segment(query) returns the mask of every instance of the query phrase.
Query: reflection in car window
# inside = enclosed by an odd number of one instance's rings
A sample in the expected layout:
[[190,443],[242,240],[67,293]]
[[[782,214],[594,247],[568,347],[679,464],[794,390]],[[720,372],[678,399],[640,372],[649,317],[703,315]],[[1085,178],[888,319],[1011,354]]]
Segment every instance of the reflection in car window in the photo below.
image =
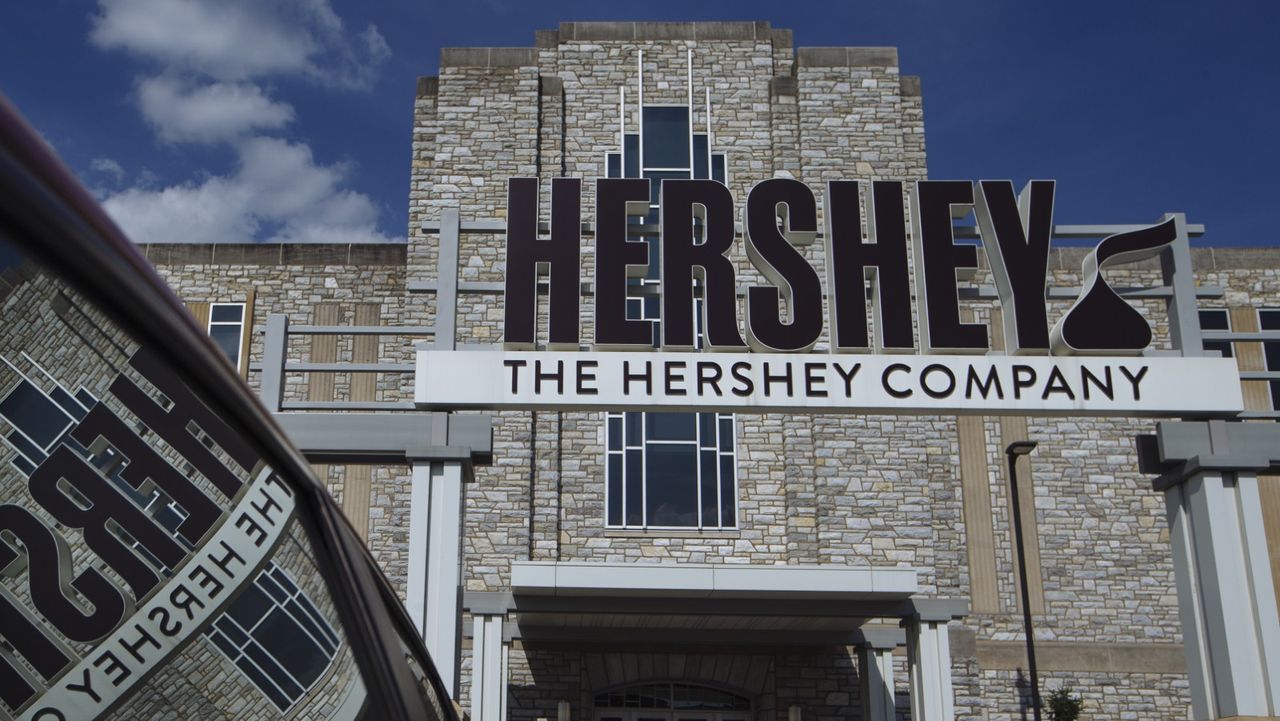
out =
[[208,409],[159,356],[130,337],[76,292],[6,245],[0,249],[0,540],[0,718],[58,720],[105,718],[354,718],[366,704],[365,688],[300,522],[295,492],[236,431]]

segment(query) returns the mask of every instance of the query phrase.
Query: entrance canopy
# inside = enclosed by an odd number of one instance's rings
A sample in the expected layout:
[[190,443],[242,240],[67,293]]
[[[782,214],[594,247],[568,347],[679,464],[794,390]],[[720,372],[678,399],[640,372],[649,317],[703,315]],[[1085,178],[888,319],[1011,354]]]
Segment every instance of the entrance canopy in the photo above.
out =
[[872,619],[902,619],[928,615],[964,616],[968,610],[965,601],[917,598],[917,572],[911,568],[804,566],[733,566],[729,565],[554,562],[514,562],[511,573],[511,594],[468,593],[464,602],[474,613],[513,612],[516,618],[507,633],[525,640],[591,643],[629,643],[834,645],[862,643],[861,627]]

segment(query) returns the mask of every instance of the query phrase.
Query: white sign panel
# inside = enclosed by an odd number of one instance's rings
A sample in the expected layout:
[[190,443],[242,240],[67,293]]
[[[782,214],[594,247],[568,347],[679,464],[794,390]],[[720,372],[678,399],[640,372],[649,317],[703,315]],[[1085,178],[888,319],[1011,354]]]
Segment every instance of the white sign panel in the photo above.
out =
[[293,513],[295,502],[290,489],[268,467],[246,488],[240,501],[205,545],[109,637],[100,643],[19,718],[23,721],[63,721],[97,718],[182,646],[234,597],[238,588],[252,579],[274,548]]
[[1231,358],[987,356],[712,353],[420,351],[418,356],[415,401],[423,409],[700,410],[755,412],[1081,415],[1233,415],[1244,409],[1237,367]]

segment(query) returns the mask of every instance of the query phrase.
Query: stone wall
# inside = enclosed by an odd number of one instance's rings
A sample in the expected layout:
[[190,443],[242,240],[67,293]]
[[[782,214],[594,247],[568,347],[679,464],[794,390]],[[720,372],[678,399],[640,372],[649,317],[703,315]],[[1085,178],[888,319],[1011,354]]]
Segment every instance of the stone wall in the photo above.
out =
[[[625,90],[625,126],[634,131],[642,55],[644,103],[685,103],[692,62],[695,133],[705,127],[704,91],[711,93],[714,151],[727,153],[729,186],[740,202],[751,185],[773,175],[791,176],[819,189],[829,179],[918,179],[927,176],[920,80],[902,74],[893,48],[793,48],[789,33],[749,24],[575,23],[539,33],[533,50],[445,50],[439,75],[418,98],[411,206],[411,258],[432,258],[434,236],[413,234],[420,220],[437,218],[441,207],[459,207],[463,220],[502,219],[501,180],[531,168],[542,181],[545,214],[549,180],[561,174],[583,178],[583,220],[590,220],[595,193],[590,179],[604,174],[605,154],[619,144],[619,88]],[[601,414],[503,412],[496,416],[494,466],[477,470],[477,482],[467,488],[464,582],[469,590],[503,590],[511,560],[575,560],[650,563],[725,563],[908,566],[919,570],[922,594],[959,597],[970,595],[955,417],[815,417],[774,414],[736,417],[739,527],[705,532],[615,530],[604,527],[604,438]],[[1161,502],[1137,473],[1131,436],[1151,425],[1136,419],[1032,419],[1026,424],[1029,436],[1044,439],[1029,479],[1040,541],[1045,610],[1038,620],[1045,639],[1178,644],[1181,639]],[[974,615],[956,627],[980,639],[1018,640],[1021,632],[1012,566],[1000,421],[989,418],[984,427],[998,582],[999,612]],[[818,683],[800,679],[831,678],[822,662],[801,656],[778,665],[778,702],[768,712],[785,719],[785,694],[798,694],[817,717],[850,717],[857,674]],[[1006,718],[996,672],[983,672],[976,656],[956,658],[958,702],[962,717]],[[501,337],[501,298],[462,294],[459,341],[497,344]],[[1120,674],[1107,706],[1174,718],[1176,702],[1145,709],[1136,698],[1177,688],[1177,677]],[[463,280],[498,281],[503,278],[501,236],[463,236],[460,263]],[[530,678],[536,653],[512,653],[513,698],[534,698]],[[1079,285],[1079,253],[1055,253],[1053,284]],[[517,134],[496,144],[489,126],[469,120],[480,107]],[[1142,302],[1162,348],[1170,343],[1160,303]],[[1121,270],[1111,276],[1116,286],[1154,282],[1153,270]],[[759,280],[740,251],[734,253],[742,284]],[[435,278],[430,261],[410,267],[410,281]],[[585,242],[581,276],[589,281],[595,271],[589,242]],[[967,308],[980,322],[992,318],[990,300]],[[825,262],[820,243],[803,250],[818,268]],[[583,338],[591,338],[593,318],[583,310]],[[529,701],[547,716],[554,706]],[[1101,683],[1082,674],[1075,685]],[[991,283],[984,270],[972,283]],[[1054,302],[1054,317],[1068,306]]]

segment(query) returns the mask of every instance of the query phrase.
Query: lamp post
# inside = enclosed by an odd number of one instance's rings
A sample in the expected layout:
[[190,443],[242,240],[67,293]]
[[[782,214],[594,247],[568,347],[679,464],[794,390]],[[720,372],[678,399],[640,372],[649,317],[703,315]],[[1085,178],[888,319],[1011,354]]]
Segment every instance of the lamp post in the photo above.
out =
[[1016,467],[1018,458],[1029,454],[1037,447],[1037,442],[1026,440],[1010,443],[1006,449],[1008,462],[1015,546],[1016,551],[1023,610],[1024,631],[1026,642],[1033,711],[1035,721],[1041,721],[1041,706],[1034,646],[1033,623],[1029,600],[1029,593],[1021,518]]

